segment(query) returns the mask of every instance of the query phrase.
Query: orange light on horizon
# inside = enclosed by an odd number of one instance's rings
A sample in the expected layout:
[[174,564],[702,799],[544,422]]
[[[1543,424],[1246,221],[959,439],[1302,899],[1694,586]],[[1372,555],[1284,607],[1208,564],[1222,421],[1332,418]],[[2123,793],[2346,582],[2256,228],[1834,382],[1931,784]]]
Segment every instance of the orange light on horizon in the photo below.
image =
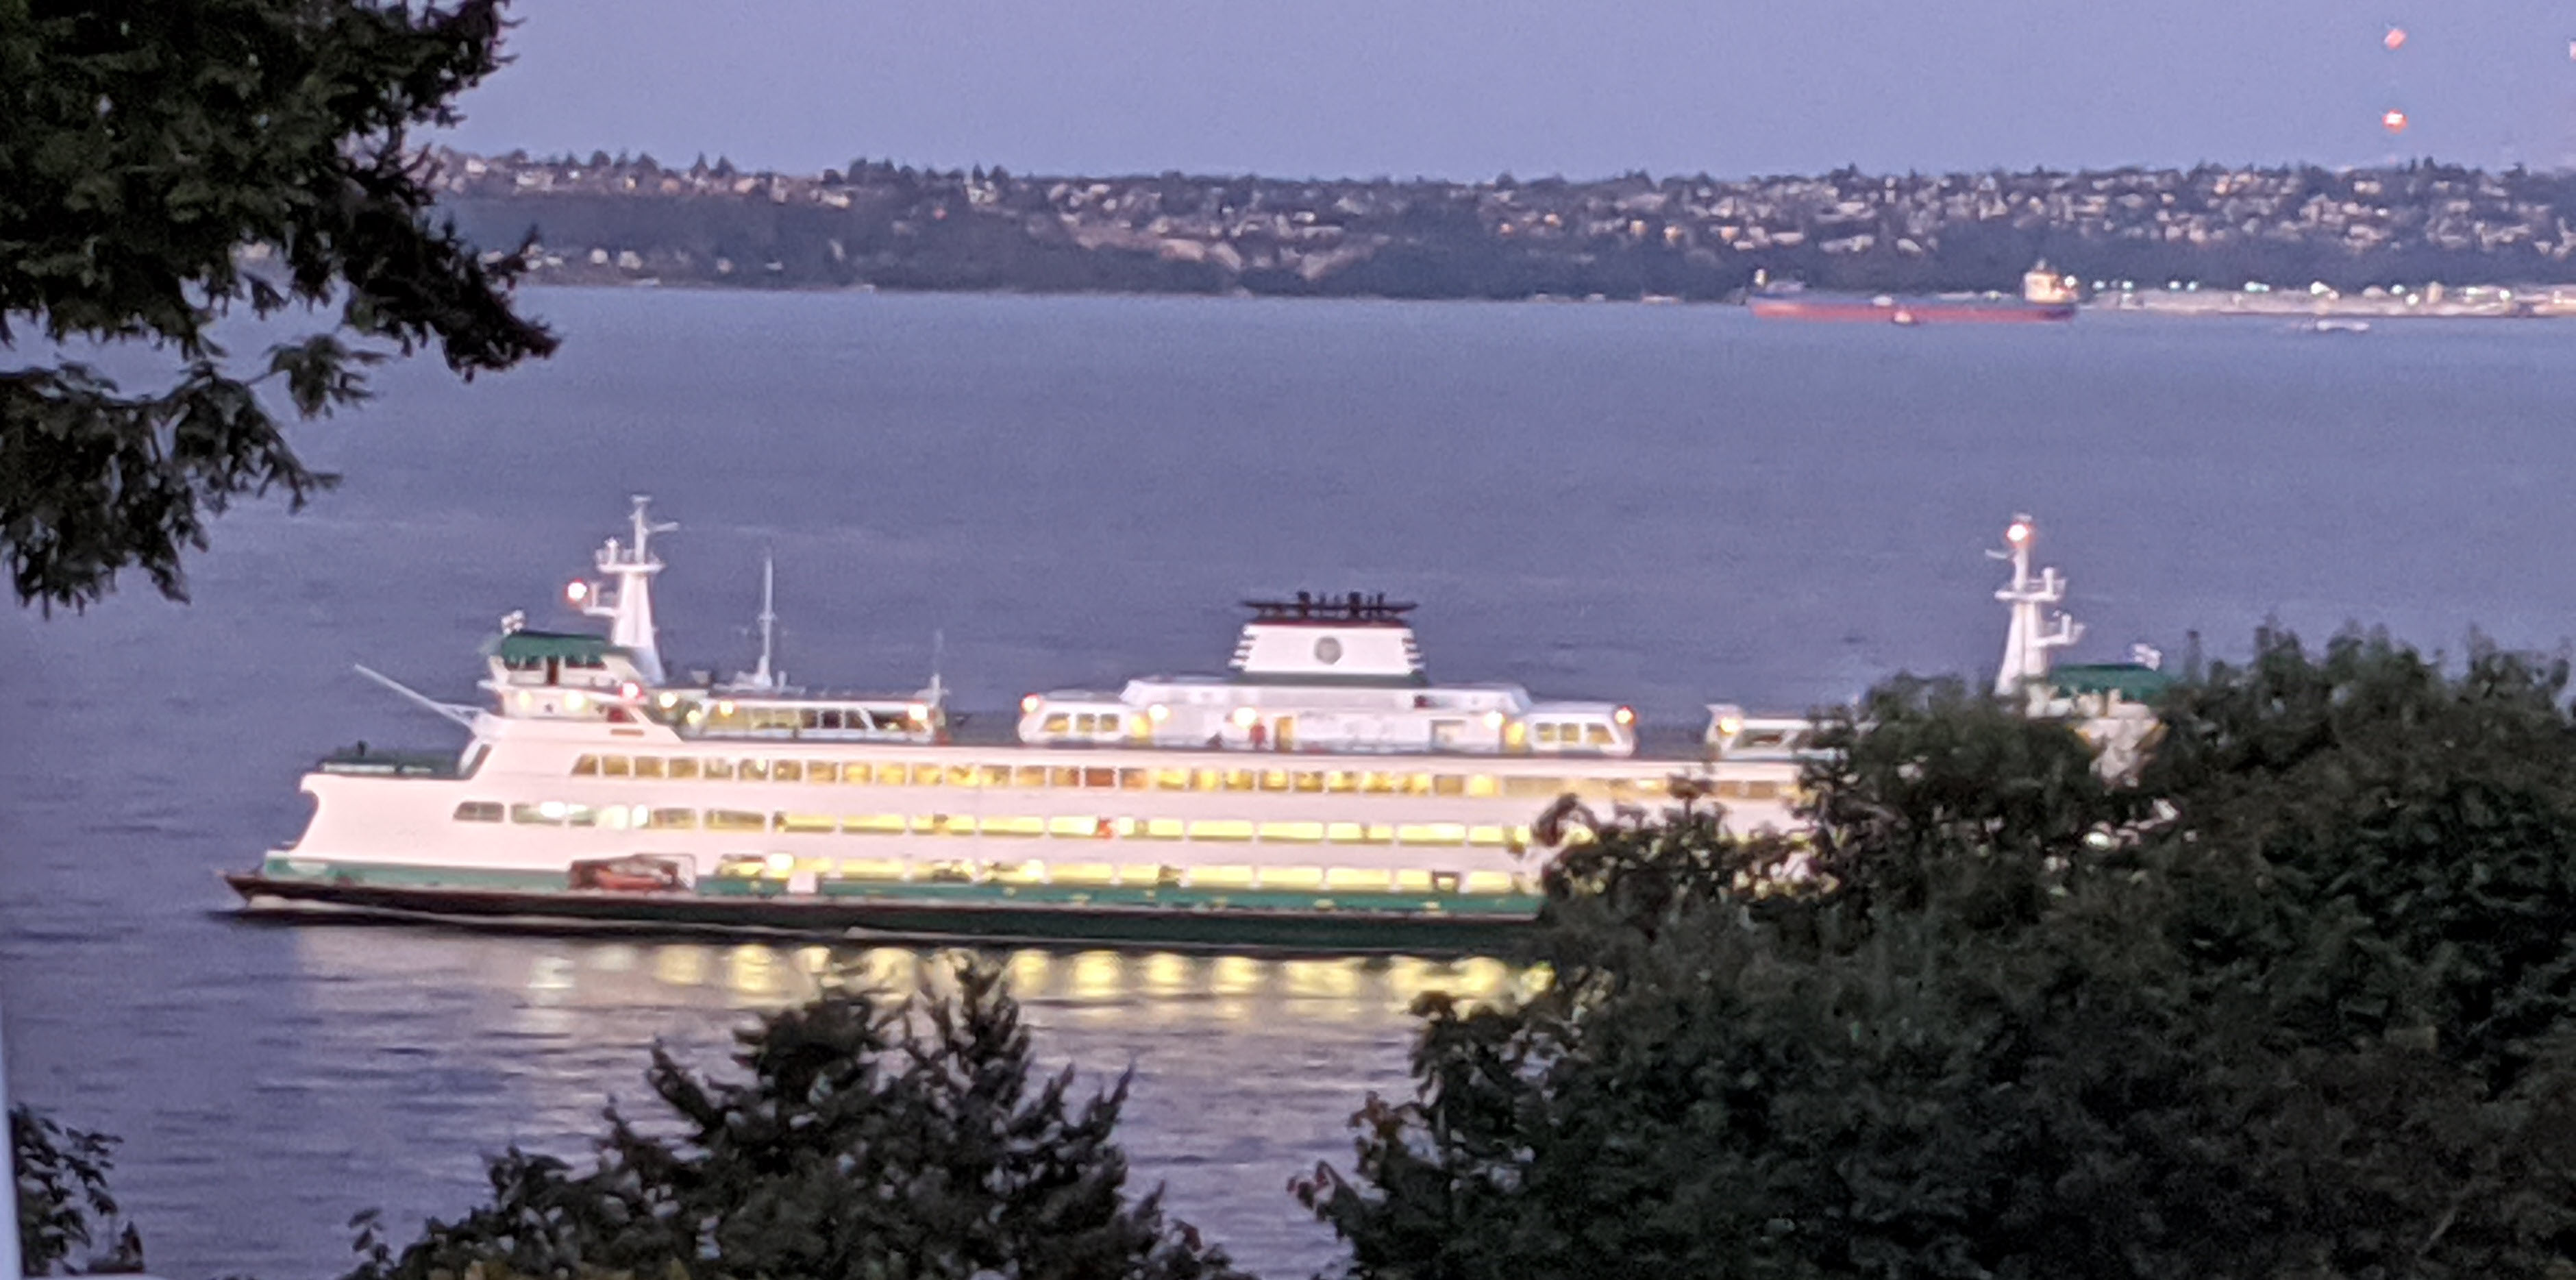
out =
[[2385,112],[2381,118],[2381,124],[2386,131],[2392,134],[2402,133],[2409,124],[2409,116],[2402,110],[2391,109]]
[[2386,49],[2393,52],[2402,48],[2408,39],[2408,32],[2403,27],[2390,27],[2386,33],[2382,43]]

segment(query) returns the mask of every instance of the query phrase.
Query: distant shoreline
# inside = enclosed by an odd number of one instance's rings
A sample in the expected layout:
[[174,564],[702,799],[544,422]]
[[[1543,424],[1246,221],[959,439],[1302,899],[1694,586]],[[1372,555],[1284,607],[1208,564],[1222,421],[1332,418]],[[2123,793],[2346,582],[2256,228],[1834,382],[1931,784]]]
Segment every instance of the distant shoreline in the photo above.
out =
[[818,174],[740,173],[721,161],[670,169],[644,157],[531,159],[432,152],[440,208],[474,244],[501,250],[534,240],[534,281],[786,288],[863,286],[906,290],[1476,299],[1574,298],[1732,301],[1763,280],[1866,295],[2018,290],[2022,273],[2045,261],[2093,298],[2189,292],[2358,297],[2369,291],[2576,286],[2576,174],[2477,170],[2424,162],[2382,169],[2277,168],[1877,175],[1855,172],[1729,180],[1635,174],[1599,181],[1408,182],[1204,176],[1022,177],[997,170],[930,172],[867,159]]

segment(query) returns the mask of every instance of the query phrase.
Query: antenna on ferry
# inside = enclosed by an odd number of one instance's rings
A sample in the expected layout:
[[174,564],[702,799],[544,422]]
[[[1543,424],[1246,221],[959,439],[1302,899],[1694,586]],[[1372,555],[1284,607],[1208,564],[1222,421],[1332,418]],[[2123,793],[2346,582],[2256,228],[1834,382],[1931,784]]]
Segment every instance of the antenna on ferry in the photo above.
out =
[[932,660],[929,685],[923,692],[924,700],[934,706],[943,704],[945,691],[941,671],[944,646],[944,630],[934,628]]
[[761,648],[756,667],[745,683],[759,689],[772,689],[783,683],[783,674],[774,673],[772,665],[776,616],[774,609],[774,551],[764,548],[762,608],[757,618],[760,630]]
[[2035,576],[2031,566],[2031,549],[2036,537],[2036,522],[2027,514],[2016,514],[2005,532],[2006,550],[1988,553],[1989,557],[2013,563],[2013,581],[1996,592],[1996,598],[2011,606],[2011,621],[1994,692],[2001,696],[2014,696],[2049,677],[2052,650],[2073,644],[2082,634],[2082,626],[2060,611],[2043,618],[2043,606],[2055,605],[2065,599],[2066,583],[2055,568],[2042,568]]

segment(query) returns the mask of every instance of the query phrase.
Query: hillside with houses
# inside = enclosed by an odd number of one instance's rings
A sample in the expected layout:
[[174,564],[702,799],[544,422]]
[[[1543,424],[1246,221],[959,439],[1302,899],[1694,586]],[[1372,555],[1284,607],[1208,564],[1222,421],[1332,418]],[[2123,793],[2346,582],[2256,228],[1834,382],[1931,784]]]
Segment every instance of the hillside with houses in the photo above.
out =
[[2347,291],[2439,281],[2455,286],[2576,284],[2576,174],[2488,172],[2423,162],[2385,169],[2201,168],[1876,175],[1846,169],[1821,175],[1727,179],[1631,174],[1611,179],[1460,182],[1203,176],[1037,177],[992,170],[936,171],[865,160],[814,175],[739,171],[723,160],[671,167],[645,157],[431,154],[442,203],[472,240],[494,250],[533,240],[538,282],[947,290],[1105,291],[1437,298],[1732,298],[1760,280],[1866,292],[2014,290],[2031,264],[2045,259],[2095,290],[2266,287]]

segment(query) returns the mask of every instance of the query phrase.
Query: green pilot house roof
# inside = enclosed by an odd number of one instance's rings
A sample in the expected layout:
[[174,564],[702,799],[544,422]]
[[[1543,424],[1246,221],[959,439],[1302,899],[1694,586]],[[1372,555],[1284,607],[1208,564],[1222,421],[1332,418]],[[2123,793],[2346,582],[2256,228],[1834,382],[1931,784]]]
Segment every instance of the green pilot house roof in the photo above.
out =
[[2151,702],[2171,686],[2174,677],[2162,670],[2135,663],[2103,663],[2099,664],[2059,664],[2049,674],[2049,683],[2062,696],[2109,693],[2131,702]]
[[610,655],[624,655],[627,651],[602,637],[583,634],[546,632],[522,629],[495,636],[483,645],[482,652],[486,657],[498,657],[506,663],[542,662],[548,658],[582,665],[596,665]]

